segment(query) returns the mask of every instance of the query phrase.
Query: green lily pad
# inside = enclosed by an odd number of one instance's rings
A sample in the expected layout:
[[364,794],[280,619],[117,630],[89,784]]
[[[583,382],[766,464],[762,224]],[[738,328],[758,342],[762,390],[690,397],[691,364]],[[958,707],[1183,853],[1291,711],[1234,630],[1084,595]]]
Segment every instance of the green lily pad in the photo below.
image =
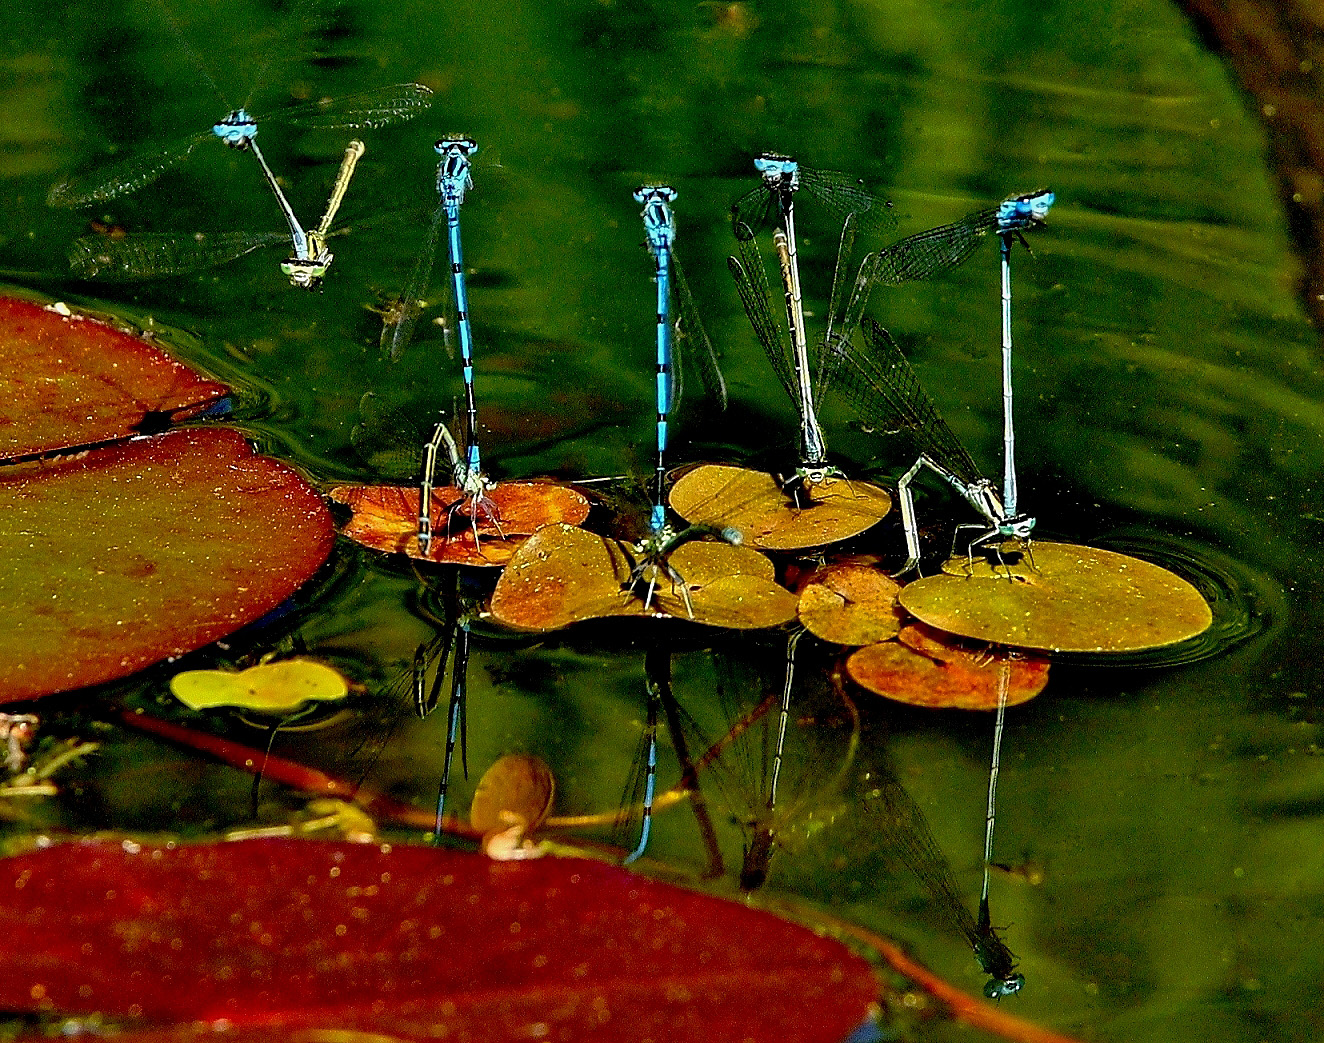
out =
[[290,467],[255,453],[241,433],[230,428],[201,428],[131,440],[90,452],[0,468],[0,702],[14,701],[120,678],[163,658],[179,656],[227,635],[278,606],[312,575],[330,554],[334,538],[331,516],[315,491]]
[[197,413],[229,394],[226,386],[204,378],[172,359],[151,343],[74,313],[60,305],[46,307],[13,298],[0,297],[0,461],[123,438]]
[[170,679],[171,694],[193,710],[201,710],[221,706],[230,706],[266,713],[290,712],[306,702],[331,702],[346,698],[349,692],[348,682],[340,672],[322,662],[302,657],[261,664],[239,671],[213,670],[183,671]]
[[1012,646],[1064,652],[1130,652],[1173,644],[1202,633],[1212,623],[1212,609],[1194,586],[1160,566],[1109,550],[1059,543],[1037,542],[1014,565],[956,558],[945,564],[943,574],[914,581],[903,588],[898,599],[905,609],[930,626],[968,638]]
[[632,569],[628,548],[622,543],[564,524],[544,526],[516,552],[497,584],[491,600],[491,614],[499,623],[520,629],[552,630],[586,619],[613,616],[669,616],[722,627],[749,629],[777,626],[794,618],[797,598],[775,582],[775,568],[766,557],[748,548],[720,542],[691,541],[676,548],[668,558],[672,568],[684,578],[694,615],[670,579],[659,575],[648,607],[640,594],[627,589]]
[[668,497],[671,508],[692,524],[738,529],[745,544],[768,550],[791,550],[828,545],[860,534],[881,520],[890,510],[891,498],[884,490],[869,483],[832,477],[812,489],[812,495],[801,504],[795,503],[771,474],[725,465],[703,465],[684,474],[673,486]]

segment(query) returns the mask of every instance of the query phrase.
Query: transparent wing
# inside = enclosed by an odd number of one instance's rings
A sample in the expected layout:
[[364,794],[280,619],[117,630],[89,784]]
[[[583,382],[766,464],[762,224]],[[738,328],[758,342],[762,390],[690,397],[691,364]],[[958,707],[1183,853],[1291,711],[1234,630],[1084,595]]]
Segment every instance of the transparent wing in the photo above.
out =
[[208,131],[166,145],[137,151],[125,158],[55,184],[48,192],[47,203],[53,207],[80,207],[107,200],[139,190],[157,179],[168,170],[183,161],[200,143],[216,136]]
[[117,238],[94,236],[77,239],[72,245],[69,257],[72,270],[80,277],[119,281],[145,280],[195,272],[230,262],[261,247],[291,241],[287,232],[252,233],[145,233]]
[[375,472],[384,477],[400,480],[416,480],[420,470],[423,449],[428,437],[419,424],[401,410],[388,406],[377,393],[369,391],[362,396],[359,403],[359,418],[350,435],[351,444],[362,460]]
[[871,319],[867,319],[862,329],[864,349],[847,336],[838,336],[830,347],[839,355],[837,388],[854,409],[860,421],[878,433],[901,434],[968,485],[980,478],[979,471],[970,455],[942,418],[907,359],[885,329]]
[[[398,315],[383,333],[382,343],[387,349],[392,360],[398,359],[411,339],[418,319],[426,303],[424,296],[427,292],[436,258],[438,240],[441,228],[446,222],[446,210],[444,204],[438,204],[432,215],[422,249],[416,259],[407,284],[399,303]],[[450,281],[447,279],[444,292],[450,294]]]
[[756,335],[792,403],[799,403],[799,395],[790,346],[775,317],[771,305],[766,272],[756,239],[737,239],[741,260],[729,256],[728,264],[747,316]]
[[727,405],[727,389],[719,365],[717,355],[700,319],[697,306],[690,291],[682,269],[673,251],[672,256],[672,272],[674,276],[673,296],[676,303],[677,317],[675,324],[676,348],[674,362],[677,373],[675,403],[679,402],[681,385],[680,356],[685,355],[693,365],[697,366],[706,392],[725,409]]
[[879,285],[899,285],[904,282],[921,281],[962,264],[974,251],[985,236],[997,226],[997,212],[996,208],[973,213],[960,221],[926,230],[901,240],[866,258],[860,269],[846,312],[846,329],[852,328],[859,322],[873,288]]
[[856,227],[856,215],[850,212],[844,219],[828,310],[825,333],[818,350],[814,405],[817,410],[821,407],[823,397],[836,372],[841,356],[831,348],[841,329],[836,319],[841,313],[842,303],[850,277],[849,270],[854,247]]
[[811,169],[800,166],[800,185],[839,218],[844,218],[849,214],[855,214],[858,229],[868,234],[886,233],[898,225],[895,213],[890,202],[868,190],[863,181],[840,172]]
[[430,106],[434,92],[425,86],[415,83],[393,85],[337,99],[324,100],[278,110],[260,117],[259,123],[285,124],[308,129],[373,129],[412,119]]

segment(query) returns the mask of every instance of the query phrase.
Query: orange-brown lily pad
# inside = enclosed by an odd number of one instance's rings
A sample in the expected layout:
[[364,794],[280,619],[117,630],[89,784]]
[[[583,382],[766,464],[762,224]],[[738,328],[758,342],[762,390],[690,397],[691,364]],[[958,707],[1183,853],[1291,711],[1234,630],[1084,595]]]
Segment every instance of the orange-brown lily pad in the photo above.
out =
[[491,602],[492,617],[504,625],[529,630],[552,630],[586,619],[613,616],[670,616],[722,627],[749,629],[777,626],[794,618],[797,598],[776,583],[774,566],[762,554],[745,547],[696,540],[682,544],[669,555],[670,566],[683,577],[693,611],[692,617],[678,586],[665,576],[657,575],[650,605],[645,606],[643,584],[634,591],[627,589],[632,571],[632,552],[628,545],[564,524],[544,526],[516,552],[497,584]]
[[1200,634],[1213,622],[1210,607],[1194,586],[1160,566],[1111,551],[1069,544],[1036,542],[1018,562],[1007,565],[957,558],[947,563],[943,574],[911,582],[898,597],[905,609],[930,626],[965,637],[1013,646],[1064,652],[1129,652],[1169,645]]
[[831,476],[802,497],[803,502],[798,505],[771,474],[725,465],[703,465],[684,474],[673,486],[668,497],[671,508],[690,523],[738,529],[744,543],[769,550],[792,550],[826,545],[857,536],[885,517],[892,503],[887,491],[869,483]]
[[477,784],[470,808],[470,824],[480,833],[505,830],[520,824],[525,832],[531,831],[541,824],[551,810],[555,792],[554,778],[550,769],[540,758],[526,754],[508,754],[499,758],[486,771]]
[[204,378],[169,357],[153,344],[72,312],[62,306],[45,307],[26,301],[0,297],[0,460],[107,442],[149,429],[161,430],[166,424],[200,412],[229,394],[226,386]]
[[844,645],[868,645],[893,637],[898,633],[905,614],[899,607],[896,600],[900,585],[878,569],[863,565],[841,564],[826,567],[813,576],[801,591],[797,613],[802,624],[813,634],[823,640]]
[[1049,663],[1046,659],[1008,654],[1005,650],[972,650],[942,640],[942,635],[911,626],[900,631],[900,640],[888,641],[860,648],[847,659],[847,673],[861,687],[895,701],[923,707],[980,710],[997,710],[1000,688],[1006,680],[1006,706],[1022,704],[1041,692],[1047,683]]
[[420,553],[417,537],[420,489],[416,486],[378,485],[343,485],[330,490],[331,499],[350,506],[354,515],[342,530],[345,536],[373,549],[440,563],[476,566],[505,566],[525,539],[541,526],[561,522],[576,526],[588,517],[590,505],[576,490],[549,482],[502,482],[489,489],[488,496],[498,511],[496,521],[480,511],[475,528],[463,506],[452,514],[450,508],[463,499],[461,490],[447,485],[433,490],[432,513],[434,536],[426,556]]
[[227,635],[281,604],[316,571],[330,553],[334,538],[331,516],[315,491],[292,468],[254,453],[242,433],[230,428],[203,428],[173,432],[50,460],[24,462],[0,469],[0,702],[29,698],[122,677],[161,659],[179,656]]

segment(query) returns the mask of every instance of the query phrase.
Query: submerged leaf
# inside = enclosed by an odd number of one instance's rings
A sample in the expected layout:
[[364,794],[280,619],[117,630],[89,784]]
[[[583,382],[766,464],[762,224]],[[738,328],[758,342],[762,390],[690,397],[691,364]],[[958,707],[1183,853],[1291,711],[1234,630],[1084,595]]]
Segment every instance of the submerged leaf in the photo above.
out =
[[797,614],[807,629],[822,640],[844,645],[867,645],[896,636],[905,613],[900,610],[896,600],[900,585],[878,569],[863,565],[843,564],[830,566],[813,575],[801,591]]
[[636,591],[629,590],[634,550],[619,542],[563,524],[543,527],[518,550],[498,582],[491,601],[492,617],[506,626],[535,630],[556,629],[584,619],[612,616],[670,616],[723,627],[750,629],[780,625],[794,618],[796,597],[776,584],[773,564],[756,551],[720,542],[689,541],[676,548],[669,557],[670,566],[684,579],[693,611],[692,618],[678,587],[666,576],[657,576],[649,608],[644,601],[648,572]]
[[0,460],[120,439],[196,413],[228,395],[226,386],[203,378],[148,342],[57,306],[52,308],[0,296]]
[[1005,650],[969,649],[943,639],[941,634],[912,626],[900,630],[899,641],[886,641],[859,649],[847,659],[847,673],[861,687],[890,699],[916,706],[973,710],[997,710],[1002,671],[1007,670],[1007,706],[1026,702],[1042,691],[1048,681],[1048,660],[1036,657],[1008,656]]
[[867,1018],[880,990],[869,965],[838,942],[759,910],[653,881],[594,861],[556,858],[496,863],[475,854],[427,848],[302,840],[250,840],[207,846],[75,843],[0,860],[0,1008],[57,1019],[85,1016],[151,1032],[151,1039],[198,1039],[198,1032],[251,1043],[257,1040],[384,1041],[571,1039],[587,1043],[649,1038],[684,1043],[724,1039],[775,1039],[791,1043],[839,1043]]
[[341,700],[348,695],[349,687],[345,677],[332,667],[311,659],[296,657],[275,662],[260,664],[241,671],[211,670],[183,671],[170,679],[171,694],[193,710],[200,710],[221,706],[231,706],[267,713],[288,712],[309,701],[325,702]]
[[317,493],[290,467],[254,453],[242,433],[226,427],[182,430],[57,459],[16,464],[0,470],[0,702],[28,698],[123,677],[161,659],[179,656],[227,635],[280,605],[320,567],[332,549],[334,536],[330,515]]
[[554,799],[555,783],[550,768],[538,757],[525,754],[507,754],[495,761],[477,783],[470,809],[470,823],[475,830],[485,834],[519,825],[525,833],[536,829],[549,814]]
[[496,521],[479,512],[476,527],[479,539],[475,542],[474,525],[462,506],[450,512],[463,499],[460,490],[448,486],[434,489],[431,514],[435,534],[426,557],[420,554],[417,539],[420,489],[416,486],[374,485],[348,485],[332,488],[330,498],[351,507],[354,517],[342,528],[345,536],[367,547],[390,553],[404,553],[419,560],[475,566],[504,566],[526,538],[544,525],[560,522],[577,525],[588,517],[590,503],[574,489],[549,482],[502,482],[491,488],[487,495],[498,511]]
[[690,523],[738,529],[744,543],[768,550],[792,550],[826,545],[856,536],[881,520],[891,507],[891,498],[884,490],[869,483],[832,477],[812,489],[812,496],[798,505],[771,474],[725,465],[704,465],[687,472],[673,486],[668,497],[671,508]]
[[976,560],[972,569],[966,558],[949,560],[942,575],[924,578],[907,585],[898,597],[905,609],[930,626],[968,638],[1013,646],[1065,652],[1127,652],[1170,645],[1202,633],[1213,622],[1210,607],[1194,586],[1160,566],[1115,552],[1072,544],[1036,542],[1018,562],[1007,565]]

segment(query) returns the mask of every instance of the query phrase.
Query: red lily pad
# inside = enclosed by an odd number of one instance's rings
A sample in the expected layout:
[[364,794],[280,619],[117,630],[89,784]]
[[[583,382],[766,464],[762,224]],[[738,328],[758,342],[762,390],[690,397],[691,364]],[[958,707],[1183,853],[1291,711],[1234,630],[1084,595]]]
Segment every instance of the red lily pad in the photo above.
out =
[[59,1017],[96,1015],[164,1038],[224,1027],[227,1038],[457,1040],[573,1039],[578,1041],[759,1039],[837,1043],[869,1017],[880,989],[867,963],[839,943],[757,909],[654,882],[597,862],[571,859],[495,862],[475,854],[432,849],[289,840],[254,840],[200,847],[71,844],[0,861],[0,1009]]
[[349,538],[372,549],[440,563],[476,566],[504,566],[528,537],[541,526],[561,522],[576,526],[587,518],[591,506],[576,490],[549,482],[499,482],[486,493],[495,508],[500,525],[481,512],[476,520],[477,541],[468,515],[457,510],[446,529],[451,507],[461,501],[464,494],[451,485],[434,489],[431,514],[435,534],[426,557],[420,553],[417,538],[420,490],[418,486],[376,485],[348,485],[332,488],[330,498],[351,507],[354,515],[341,531]]
[[0,702],[14,701],[120,678],[159,660],[180,655],[223,637],[278,606],[312,575],[330,554],[334,537],[331,516],[315,491],[290,467],[255,453],[241,433],[230,428],[202,428],[131,440],[94,451],[0,468]]
[[228,394],[226,386],[201,377],[148,342],[91,319],[71,314],[61,306],[45,307],[26,301],[0,297],[0,460],[109,441],[138,433],[148,421],[158,425],[193,415]]
[[973,710],[997,710],[1000,688],[1005,682],[1007,707],[1028,701],[1042,691],[1048,682],[1049,660],[1026,654],[1009,654],[1006,649],[971,648],[932,628],[911,625],[901,630],[897,641],[886,641],[859,649],[850,656],[846,665],[848,674],[861,687],[892,700],[926,708],[947,708]]

